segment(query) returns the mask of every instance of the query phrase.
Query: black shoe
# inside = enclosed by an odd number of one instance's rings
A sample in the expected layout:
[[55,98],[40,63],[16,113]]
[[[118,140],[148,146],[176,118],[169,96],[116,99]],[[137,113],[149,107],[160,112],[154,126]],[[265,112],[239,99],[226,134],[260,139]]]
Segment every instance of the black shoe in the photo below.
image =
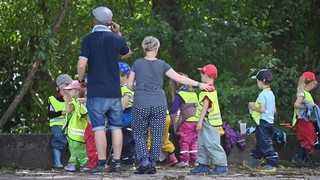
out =
[[296,156],[292,159],[292,162],[296,164],[298,167],[302,167],[304,163],[304,161]]
[[106,172],[106,169],[104,165],[100,166],[102,165],[98,165],[96,166],[92,169],[90,170],[90,174],[102,174]]
[[120,173],[121,171],[121,167],[120,163],[111,163],[111,165],[106,167],[106,171],[109,172],[115,172]]
[[134,174],[141,174],[148,173],[149,175],[148,171],[150,170],[150,166],[149,165],[145,166],[141,166],[143,165],[139,166],[138,171],[134,172]]
[[149,169],[145,172],[148,174],[156,174],[157,171],[155,166],[149,166]]
[[303,161],[303,166],[306,167],[313,167],[314,166],[314,162],[313,161],[309,155],[306,155],[306,156]]

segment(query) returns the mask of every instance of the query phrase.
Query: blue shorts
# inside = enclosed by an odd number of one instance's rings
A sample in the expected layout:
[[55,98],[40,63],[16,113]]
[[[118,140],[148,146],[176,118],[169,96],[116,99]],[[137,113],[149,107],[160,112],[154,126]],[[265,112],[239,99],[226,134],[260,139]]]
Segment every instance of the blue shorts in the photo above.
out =
[[88,98],[86,104],[90,120],[92,124],[92,129],[93,131],[98,130],[102,130],[106,128],[107,125],[109,129],[113,130],[117,129],[121,129],[122,125],[122,105],[121,98]]

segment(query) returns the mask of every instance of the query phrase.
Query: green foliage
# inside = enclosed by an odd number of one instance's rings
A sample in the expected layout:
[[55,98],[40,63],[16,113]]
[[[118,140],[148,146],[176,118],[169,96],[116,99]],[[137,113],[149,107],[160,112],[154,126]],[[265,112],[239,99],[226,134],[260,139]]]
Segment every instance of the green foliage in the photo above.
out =
[[[166,60],[175,69],[186,73],[192,78],[199,81],[200,77],[197,67],[212,63],[218,67],[219,75],[215,83],[218,91],[219,101],[223,119],[234,127],[238,127],[238,120],[246,121],[250,127],[254,123],[248,113],[247,103],[256,99],[259,91],[255,80],[250,79],[259,69],[266,68],[270,69],[275,77],[271,86],[276,98],[276,103],[279,115],[276,122],[287,122],[291,121],[297,81],[300,74],[306,70],[312,70],[318,72],[319,63],[320,37],[318,33],[320,18],[319,2],[314,0],[300,1],[283,0],[259,1],[246,0],[242,1],[232,0],[199,1],[195,0],[178,1],[173,0],[175,6],[170,6],[170,11],[165,11],[165,6],[158,6],[149,0],[139,0],[135,1],[121,0],[104,2],[89,0],[82,0],[72,1],[65,18],[57,34],[53,35],[52,31],[62,11],[63,1],[26,0],[20,1],[7,0],[0,2],[0,21],[0,66],[0,116],[3,114],[20,90],[36,59],[41,60],[41,66],[27,94],[17,109],[14,115],[0,132],[49,132],[47,117],[47,98],[57,92],[54,81],[57,76],[62,73],[67,73],[76,78],[76,66],[83,37],[92,31],[93,23],[91,12],[97,6],[106,5],[112,10],[114,15],[113,20],[120,24],[122,34],[127,40],[134,55],[128,59],[122,60],[131,64],[137,59],[145,55],[140,46],[143,38],[150,35],[157,37],[161,43],[159,58]],[[170,86],[163,86],[168,96],[170,90]],[[318,99],[319,94],[315,93],[313,98]],[[168,77],[164,83],[168,85]],[[168,104],[172,104],[168,97]]]

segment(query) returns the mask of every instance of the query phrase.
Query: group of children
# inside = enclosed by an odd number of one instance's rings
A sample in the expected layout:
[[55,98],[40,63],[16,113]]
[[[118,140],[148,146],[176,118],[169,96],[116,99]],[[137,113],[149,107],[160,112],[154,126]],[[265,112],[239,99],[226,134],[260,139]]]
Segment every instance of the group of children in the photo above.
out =
[[[228,171],[227,157],[223,148],[220,144],[220,129],[222,122],[217,92],[214,82],[218,75],[218,71],[215,65],[209,64],[198,69],[201,75],[201,82],[197,82],[188,78],[186,74],[176,72],[163,61],[155,58],[160,44],[155,37],[148,37],[141,43],[146,53],[146,58],[137,60],[131,69],[127,63],[119,62],[122,97],[123,121],[122,119],[124,137],[121,160],[132,164],[136,160],[139,164],[137,174],[151,173],[156,173],[155,163],[159,160],[161,147],[167,155],[167,160],[163,165],[170,166],[176,164],[177,167],[194,167],[189,173],[223,174]],[[52,142],[53,151],[55,162],[55,167],[63,167],[60,160],[61,152],[68,142],[70,153],[69,164],[64,168],[69,171],[75,171],[77,167],[84,173],[96,165],[98,160],[92,130],[85,106],[85,97],[86,91],[77,81],[73,81],[70,76],[63,74],[58,76],[56,82],[60,92],[56,95],[49,97],[49,107],[48,112],[51,130],[54,135]],[[256,148],[250,152],[252,159],[243,162],[243,166],[253,171],[270,172],[275,172],[279,159],[278,154],[273,150],[272,140],[274,128],[274,116],[276,112],[275,97],[270,87],[273,78],[270,70],[262,69],[253,78],[257,80],[258,87],[262,90],[254,104],[249,103],[248,107],[252,112],[252,116],[256,124]],[[314,73],[306,72],[302,74],[298,87],[297,99],[294,105],[295,111],[295,119],[297,130],[297,136],[300,143],[293,161],[303,165],[311,163],[309,156],[314,152],[313,146],[316,137],[313,122],[304,118],[303,113],[307,108],[306,101],[314,103],[309,91],[316,87],[317,83]],[[173,105],[168,111],[162,104],[151,110],[142,105],[148,101],[153,104],[158,94],[146,94],[144,88],[150,88],[157,91],[151,84],[146,83],[150,77],[159,72],[159,79],[152,80],[162,86],[162,74],[169,76],[172,80]],[[168,132],[171,115],[173,121],[175,134],[179,134],[180,163],[174,155],[174,146],[168,139]],[[198,95],[192,86],[197,86],[202,90]],[[154,68],[158,71],[152,70],[148,75],[148,67]],[[265,161],[267,165],[260,168],[260,165]],[[151,118],[154,114],[158,114],[155,120]],[[136,81],[135,92],[133,86]],[[149,95],[155,99],[148,99]],[[166,103],[165,99],[158,99]],[[144,123],[143,118],[148,119]],[[159,94],[163,95],[160,89]],[[215,167],[211,170],[211,166]]]
[[87,110],[85,105],[86,101],[86,89],[80,86],[79,82],[73,80],[68,74],[62,74],[57,77],[56,82],[59,90],[58,94],[49,97],[48,115],[50,122],[51,131],[53,134],[52,144],[54,157],[54,166],[61,169],[63,166],[61,162],[61,150],[68,144],[70,156],[68,164],[63,168],[68,171],[74,171],[79,167],[81,172],[84,172],[96,165],[97,158],[91,124],[87,114]]
[[[82,172],[88,172],[97,165],[98,159],[91,123],[86,108],[86,88],[81,86],[81,85],[78,81],[74,80],[67,74],[62,74],[57,77],[56,82],[59,92],[54,96],[49,97],[48,115],[50,123],[50,126],[53,137],[51,144],[53,148],[54,162],[54,167],[58,168],[62,168],[63,166],[61,162],[61,151],[65,148],[67,144],[70,152],[70,156],[68,164],[63,168],[68,171],[74,171],[78,168]],[[131,110],[134,92],[127,88],[126,83],[131,68],[125,63],[119,62],[122,97],[123,115],[122,122],[123,126],[122,130],[124,134],[124,139],[122,154],[122,162],[126,164],[132,164],[134,161],[134,144],[131,129]]]

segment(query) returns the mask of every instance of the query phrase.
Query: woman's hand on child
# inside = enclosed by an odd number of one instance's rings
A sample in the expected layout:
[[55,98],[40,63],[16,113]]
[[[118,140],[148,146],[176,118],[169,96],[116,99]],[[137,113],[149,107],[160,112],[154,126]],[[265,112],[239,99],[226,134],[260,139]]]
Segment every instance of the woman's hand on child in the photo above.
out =
[[211,91],[215,88],[214,87],[209,85],[209,84],[204,83],[200,83],[199,86],[200,89],[203,90],[207,91]]

